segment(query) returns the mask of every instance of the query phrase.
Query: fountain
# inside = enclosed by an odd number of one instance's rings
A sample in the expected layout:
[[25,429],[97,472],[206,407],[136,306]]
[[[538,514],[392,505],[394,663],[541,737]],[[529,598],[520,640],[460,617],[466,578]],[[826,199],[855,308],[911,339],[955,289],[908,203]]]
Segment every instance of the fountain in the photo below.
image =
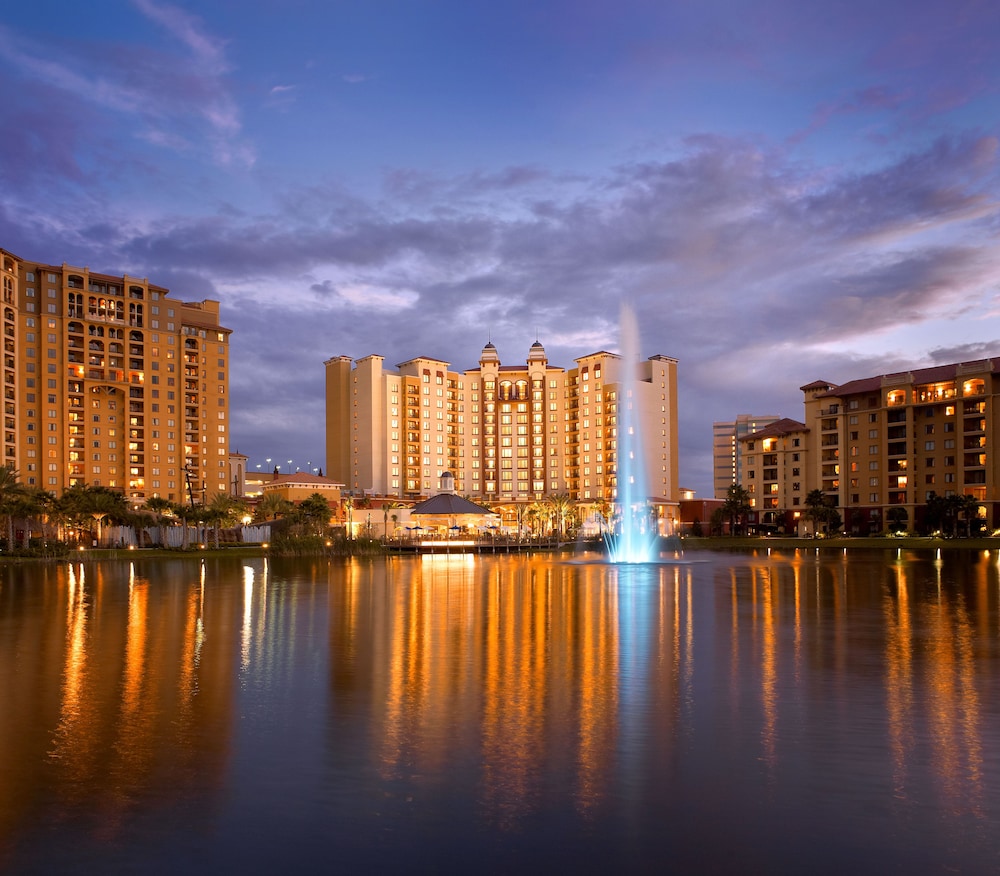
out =
[[604,535],[610,561],[615,564],[656,562],[659,557],[659,534],[653,510],[649,504],[642,441],[640,400],[638,392],[638,372],[640,360],[638,323],[632,308],[623,302],[620,321],[622,366],[618,382],[617,411],[617,481],[616,512],[609,531]]

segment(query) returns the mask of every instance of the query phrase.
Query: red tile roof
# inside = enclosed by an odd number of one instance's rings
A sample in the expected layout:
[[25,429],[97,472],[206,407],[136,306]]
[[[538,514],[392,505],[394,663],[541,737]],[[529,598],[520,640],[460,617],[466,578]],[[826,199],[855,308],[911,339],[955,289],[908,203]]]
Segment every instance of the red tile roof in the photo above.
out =
[[875,376],[851,381],[839,386],[835,386],[826,393],[821,393],[819,397],[839,397],[876,392],[885,386],[890,386],[895,383],[917,385],[948,381],[956,379],[962,366],[973,366],[979,363],[989,363],[986,369],[992,373],[1000,372],[1000,358],[994,358],[962,363],[954,363]]
[[803,423],[787,418],[783,418],[757,431],[741,437],[741,441],[752,440],[771,437],[784,437],[792,433],[805,432],[810,432],[809,428]]

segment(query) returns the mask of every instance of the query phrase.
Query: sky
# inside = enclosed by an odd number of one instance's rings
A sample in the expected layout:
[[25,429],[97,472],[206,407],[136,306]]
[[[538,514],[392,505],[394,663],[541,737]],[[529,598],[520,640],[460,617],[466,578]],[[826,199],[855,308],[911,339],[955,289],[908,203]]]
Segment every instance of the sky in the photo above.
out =
[[491,340],[506,364],[524,363],[535,339],[557,366],[599,350],[619,350],[618,315],[624,301],[639,315],[642,353],[678,359],[681,486],[712,495],[712,423],[743,413],[803,418],[800,386],[1000,355],[1000,6],[993,0],[509,0],[500,4],[459,0],[205,0],[201,2],[37,0],[9,6],[0,20],[0,246],[26,259],[148,278],[182,300],[217,299],[231,336],[231,447],[250,456],[250,464],[312,469],[324,466],[324,360],[334,356],[384,355],[389,366],[423,354],[467,370]]

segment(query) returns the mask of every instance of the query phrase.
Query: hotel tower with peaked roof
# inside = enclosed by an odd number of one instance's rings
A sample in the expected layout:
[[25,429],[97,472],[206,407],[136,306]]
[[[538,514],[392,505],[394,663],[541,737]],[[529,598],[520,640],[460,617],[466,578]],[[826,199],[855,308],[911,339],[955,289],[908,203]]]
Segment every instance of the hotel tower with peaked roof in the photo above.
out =
[[[477,366],[464,371],[453,370],[448,361],[421,356],[386,369],[383,356],[372,355],[356,360],[344,355],[326,360],[326,447],[328,475],[355,494],[377,494],[415,501],[434,494],[443,472],[453,473],[456,492],[492,506],[534,502],[555,495],[567,495],[579,504],[596,508],[616,500],[618,469],[618,407],[623,358],[603,350],[577,359],[571,369],[551,364],[541,343],[535,340],[524,363],[504,364],[492,341],[482,349]],[[657,354],[637,364],[636,399],[642,422],[643,467],[650,500],[659,507],[662,531],[673,531],[678,499],[677,360]]]

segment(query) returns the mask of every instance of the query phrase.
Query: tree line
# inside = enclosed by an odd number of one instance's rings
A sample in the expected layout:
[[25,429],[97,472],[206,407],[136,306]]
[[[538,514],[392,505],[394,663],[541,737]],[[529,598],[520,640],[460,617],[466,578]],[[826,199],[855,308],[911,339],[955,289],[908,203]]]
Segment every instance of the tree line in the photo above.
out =
[[[943,496],[931,491],[924,505],[920,529],[929,534],[936,533],[952,537],[980,535],[984,524],[979,515],[980,502],[973,495],[953,495]],[[724,503],[712,513],[712,527],[714,532],[722,533],[724,523],[729,523],[729,533],[733,535],[745,534],[752,509],[750,492],[740,485],[733,485],[728,488]],[[824,530],[833,534],[841,529],[844,522],[839,509],[834,503],[833,498],[819,489],[813,489],[805,497],[802,516],[812,524],[812,532],[817,533]],[[906,510],[901,507],[890,507],[886,514],[885,526],[889,532],[903,532],[916,523],[908,519]]]
[[[176,503],[161,497],[152,497],[140,508],[132,507],[122,492],[103,486],[79,484],[66,488],[61,495],[22,484],[17,469],[4,465],[0,470],[0,516],[4,524],[0,542],[6,555],[56,555],[73,544],[103,543],[103,531],[110,526],[132,527],[137,533],[150,529],[164,529],[179,525],[183,527],[183,547],[189,547],[191,526],[202,528],[206,539],[219,547],[221,531],[239,525],[248,519],[260,522],[281,520],[286,532],[321,536],[327,529],[332,511],[325,497],[315,494],[297,505],[275,494],[266,495],[253,511],[245,500],[220,492],[203,505]],[[31,533],[41,533],[32,544]],[[20,531],[15,525],[19,520],[23,525]]]

